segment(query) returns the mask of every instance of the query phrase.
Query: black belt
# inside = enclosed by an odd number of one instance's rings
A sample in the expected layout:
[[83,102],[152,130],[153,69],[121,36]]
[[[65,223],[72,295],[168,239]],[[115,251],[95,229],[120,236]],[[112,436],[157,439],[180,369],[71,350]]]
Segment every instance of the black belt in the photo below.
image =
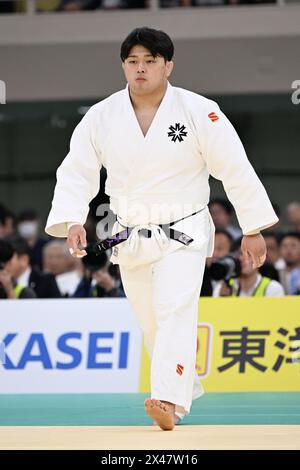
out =
[[[117,233],[111,237],[104,240],[100,241],[95,244],[89,246],[89,252],[97,255],[127,240],[129,237],[134,227],[127,227],[118,221],[119,224],[125,228],[124,230]],[[205,209],[203,207],[202,209],[182,218],[167,224],[158,225],[168,236],[171,239],[175,240],[184,245],[187,246],[193,241],[193,238],[171,227],[176,224],[176,223],[194,215],[195,215]],[[153,231],[146,229],[140,229],[139,233],[150,239]]]

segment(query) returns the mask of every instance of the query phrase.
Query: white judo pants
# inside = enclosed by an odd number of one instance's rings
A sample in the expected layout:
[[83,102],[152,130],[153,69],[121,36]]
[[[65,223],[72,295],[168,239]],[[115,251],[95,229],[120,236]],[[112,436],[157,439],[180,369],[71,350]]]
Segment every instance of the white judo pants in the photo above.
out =
[[207,253],[207,244],[201,250],[183,246],[152,263],[142,265],[130,270],[120,264],[120,269],[124,290],[136,316],[137,321],[144,334],[145,345],[151,358],[151,397],[157,399],[170,402],[176,404],[176,414],[181,417],[189,413],[192,400],[202,395],[203,391],[195,369],[196,359],[198,312],[198,304]]

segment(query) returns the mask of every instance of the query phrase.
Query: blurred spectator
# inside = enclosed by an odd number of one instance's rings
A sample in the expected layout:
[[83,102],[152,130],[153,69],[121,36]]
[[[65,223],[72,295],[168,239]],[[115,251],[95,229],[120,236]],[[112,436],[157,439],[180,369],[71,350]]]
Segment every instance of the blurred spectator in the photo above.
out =
[[206,263],[200,295],[200,297],[205,296],[212,296],[213,290],[217,283],[217,281],[211,279],[210,272],[210,267],[213,261],[220,257],[227,256],[230,252],[233,239],[229,232],[225,230],[221,229],[215,229],[215,239],[213,257],[207,258]]
[[267,251],[266,262],[270,263],[271,264],[278,270],[284,269],[286,265],[284,260],[281,256],[280,247],[280,236],[278,233],[271,231],[264,231],[262,234],[264,238],[266,243]]
[[[124,290],[120,273],[119,265],[115,265],[111,263],[109,263],[108,267],[108,271],[111,276],[116,280],[117,285],[120,289],[122,293],[122,296],[125,296],[125,294]],[[107,253],[108,258],[110,257],[110,253],[111,252],[107,251],[108,255]]]
[[234,240],[239,238],[242,234],[241,229],[234,227],[231,223],[233,212],[233,207],[229,201],[225,199],[221,198],[215,198],[210,201],[208,206],[214,223],[216,228],[226,230],[231,235]]
[[5,207],[1,204],[0,205],[0,239],[9,236],[13,234],[15,229],[15,217],[12,212],[11,212]]
[[0,299],[15,299],[36,298],[34,291],[18,282],[16,280],[13,276],[13,274],[15,271],[15,266],[17,262],[17,255],[14,250],[13,245],[9,241],[5,240],[0,240]]
[[296,201],[292,202],[287,205],[286,212],[287,220],[289,224],[290,230],[298,232],[300,232],[300,202]]
[[70,255],[66,242],[60,239],[51,241],[44,246],[43,251],[44,271],[54,275],[60,292],[64,297],[69,297],[73,295],[80,280],[80,268],[82,265],[81,260],[75,258]]
[[242,239],[236,241],[232,249],[235,256],[239,261],[241,266],[241,274],[236,278],[229,279],[228,284],[223,281],[218,282],[214,289],[213,296],[216,297],[222,296],[257,297],[263,297],[268,296],[275,297],[284,296],[284,289],[280,283],[267,277],[261,275],[257,268],[253,269],[250,257],[242,252],[240,246]]
[[89,10],[93,10],[100,7],[102,2],[102,0],[61,0],[60,6],[60,10],[69,12],[76,11]]
[[214,259],[225,256],[229,254],[231,249],[231,246],[233,242],[233,238],[230,233],[226,230],[224,229],[220,229],[216,228],[215,233],[215,239],[213,256],[211,258],[207,258],[207,259],[209,266]]
[[49,273],[43,273],[36,269],[32,269],[30,265],[30,248],[26,240],[19,237],[9,239],[17,256],[13,265],[12,270],[13,277],[17,280],[18,283],[26,287],[30,287],[35,293],[37,298],[57,298],[61,297],[54,275]]
[[[280,281],[284,288],[286,294],[290,294],[292,289],[291,284],[291,275],[293,271],[300,267],[300,232],[287,232],[282,236],[280,244],[280,252],[282,257],[285,262],[286,266],[279,271]],[[293,278],[293,284],[295,281]]]
[[265,262],[259,269],[259,273],[263,276],[277,281],[280,282],[279,272],[271,263],[267,262]]
[[289,291],[289,295],[300,295],[300,268],[295,268],[297,269],[293,269],[291,273]]
[[109,273],[107,264],[104,268],[93,273],[93,280],[96,282],[92,290],[92,295],[95,297],[124,297],[125,295],[120,285],[114,277]]
[[49,239],[39,236],[40,224],[40,218],[34,209],[29,209],[24,211],[18,216],[17,225],[17,230],[20,236],[26,240],[30,247],[31,252],[30,255],[30,260],[32,267],[42,270],[43,267],[42,252],[44,245],[48,243]]
[[74,297],[126,297],[120,280],[116,279],[109,271],[109,264],[107,254],[104,252],[97,256],[89,254],[82,259],[84,267],[84,274],[74,294]]

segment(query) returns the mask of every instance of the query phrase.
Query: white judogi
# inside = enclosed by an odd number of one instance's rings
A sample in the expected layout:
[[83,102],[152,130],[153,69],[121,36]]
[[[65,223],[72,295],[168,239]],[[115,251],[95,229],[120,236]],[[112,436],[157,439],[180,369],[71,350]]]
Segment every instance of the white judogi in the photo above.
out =
[[[168,82],[167,90],[145,138],[141,130],[130,99],[128,86],[92,107],[73,132],[69,153],[57,170],[57,183],[46,229],[47,234],[66,238],[69,222],[85,223],[91,199],[99,192],[99,173],[102,164],[107,170],[106,192],[110,197],[110,207],[124,226],[138,226],[127,241],[119,245],[111,257],[112,263],[119,263],[125,290],[144,332],[149,351],[152,355],[152,397],[176,403],[187,414],[190,408],[196,349],[197,306],[202,280],[205,258],[212,255],[214,246],[214,226],[207,207],[209,200],[209,174],[222,181],[227,195],[235,209],[239,223],[244,234],[271,226],[278,220],[263,186],[248,160],[243,147],[233,127],[215,102],[189,91],[173,86]],[[194,241],[187,248],[174,240],[168,240],[159,229],[158,224],[165,224],[189,215],[201,209],[198,214],[177,223],[174,227],[192,237]],[[152,238],[144,238],[137,233],[142,226],[152,230]],[[123,229],[117,221],[113,228],[113,234]],[[178,373],[178,365],[183,366],[183,374]]]

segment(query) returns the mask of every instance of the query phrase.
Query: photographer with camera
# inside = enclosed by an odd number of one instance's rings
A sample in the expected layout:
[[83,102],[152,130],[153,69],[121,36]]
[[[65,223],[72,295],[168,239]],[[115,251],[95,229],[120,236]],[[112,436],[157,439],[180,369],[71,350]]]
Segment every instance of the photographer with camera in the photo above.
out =
[[241,249],[241,238],[233,243],[231,253],[227,256],[216,259],[211,265],[210,272],[212,279],[219,281],[215,285],[213,293],[213,297],[229,296],[234,297],[261,297],[265,296],[278,297],[284,296],[284,290],[281,284],[275,280],[260,274],[258,267],[254,267],[251,257],[246,252]]
[[15,299],[36,298],[36,295],[33,290],[29,288],[24,286],[16,281],[13,276],[13,273],[15,269],[15,265],[17,262],[17,255],[11,243],[5,240],[0,240],[0,299]]
[[109,264],[107,254],[104,252],[96,256],[95,254],[88,252],[86,256],[82,260],[84,268],[84,274],[73,296],[78,298],[95,297],[126,297],[120,280],[117,279],[110,271],[111,266]]

